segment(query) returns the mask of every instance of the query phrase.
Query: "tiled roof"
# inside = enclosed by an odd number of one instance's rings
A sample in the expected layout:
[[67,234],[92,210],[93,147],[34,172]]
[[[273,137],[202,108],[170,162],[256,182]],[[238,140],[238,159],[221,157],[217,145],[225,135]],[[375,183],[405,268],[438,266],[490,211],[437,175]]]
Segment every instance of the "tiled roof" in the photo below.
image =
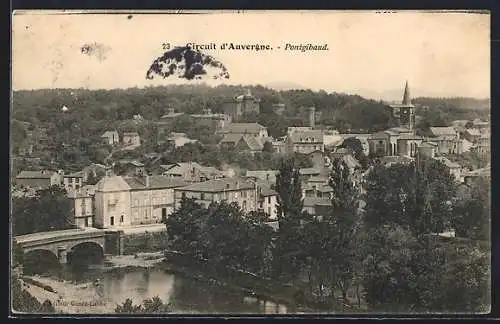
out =
[[244,136],[243,139],[247,144],[252,151],[259,151],[263,149],[263,144],[260,140],[253,136]]
[[240,134],[228,133],[229,134],[225,134],[225,136],[221,139],[221,143],[233,143],[236,145],[243,136],[244,135]]
[[310,130],[306,131],[296,131],[290,134],[290,138],[293,144],[294,143],[323,143],[323,134],[321,131],[315,130]]
[[304,207],[313,207],[317,205],[326,206],[331,206],[332,204],[330,199],[326,197],[305,197],[303,203]]
[[299,174],[302,175],[315,175],[320,174],[320,171],[314,168],[303,168],[299,169]]
[[216,192],[231,191],[245,189],[251,189],[255,187],[254,183],[248,180],[238,177],[233,178],[215,179],[203,182],[195,183],[179,189],[179,190],[184,191],[207,192]]
[[430,131],[433,135],[434,136],[456,136],[456,130],[452,127],[429,127]]
[[260,195],[264,197],[273,196],[277,196],[278,194],[275,190],[271,189],[272,188],[268,185],[264,184],[258,184],[260,192]]
[[186,182],[168,177],[159,175],[154,176],[149,176],[149,186],[146,186],[147,182],[146,177],[129,177],[124,179],[127,183],[133,190],[150,189],[164,189],[180,187],[186,186],[187,184]]
[[237,133],[241,134],[248,133],[257,133],[261,131],[262,130],[266,129],[265,127],[257,123],[232,123],[221,130],[222,133]]
[[123,136],[138,136],[140,135],[136,132],[125,132],[124,131]]
[[129,184],[120,176],[114,176],[110,177],[106,177],[102,179],[97,183],[96,187],[96,191],[104,192],[123,191],[129,190],[130,188]]
[[246,176],[249,177],[256,177],[256,178],[264,180],[267,179],[267,175],[269,175],[270,180],[271,178],[275,179],[277,174],[280,172],[277,170],[249,170],[246,172]]
[[79,177],[83,178],[84,176],[84,172],[80,172],[82,171],[78,172],[74,172],[69,174],[65,174],[64,177]]
[[401,134],[398,139],[399,140],[421,140],[424,139],[420,136],[415,135],[411,134]]
[[328,177],[322,176],[314,176],[310,178],[306,181],[311,182],[321,182],[328,183],[329,179]]
[[17,175],[16,179],[50,179],[51,177],[55,172],[53,171],[22,171]]

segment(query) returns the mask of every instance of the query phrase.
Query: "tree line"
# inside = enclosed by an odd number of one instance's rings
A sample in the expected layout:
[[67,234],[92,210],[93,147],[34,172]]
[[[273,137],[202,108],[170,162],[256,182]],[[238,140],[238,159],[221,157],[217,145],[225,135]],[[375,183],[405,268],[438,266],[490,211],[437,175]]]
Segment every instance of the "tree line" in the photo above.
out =
[[[424,160],[408,165],[375,165],[365,180],[366,193],[362,193],[351,172],[342,160],[334,160],[330,174],[330,185],[333,189],[332,208],[321,212],[321,217],[314,217],[303,211],[302,191],[298,170],[291,159],[282,161],[275,188],[279,194],[277,207],[279,228],[275,233],[266,224],[266,216],[258,213],[243,214],[236,204],[215,203],[206,208],[191,200],[184,200],[180,208],[165,221],[171,248],[220,267],[229,266],[284,282],[289,282],[300,290],[296,300],[307,300],[331,309],[340,307],[338,301],[370,311],[399,312],[476,312],[486,310],[489,302],[489,247],[484,242],[489,220],[489,210],[483,204],[484,186],[470,188],[473,194],[457,199],[457,185],[440,161]],[[444,239],[437,234],[454,227],[458,232],[469,228],[464,239]]]

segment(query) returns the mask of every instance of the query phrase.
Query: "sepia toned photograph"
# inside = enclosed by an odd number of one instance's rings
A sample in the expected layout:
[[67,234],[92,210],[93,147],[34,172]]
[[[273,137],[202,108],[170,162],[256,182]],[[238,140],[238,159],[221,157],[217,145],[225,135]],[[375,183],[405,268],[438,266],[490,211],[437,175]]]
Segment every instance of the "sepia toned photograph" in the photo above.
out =
[[216,11],[66,11],[32,10],[12,13],[10,148],[10,316],[115,315],[202,316],[323,314],[350,315],[488,314],[491,310],[490,13],[483,11]]

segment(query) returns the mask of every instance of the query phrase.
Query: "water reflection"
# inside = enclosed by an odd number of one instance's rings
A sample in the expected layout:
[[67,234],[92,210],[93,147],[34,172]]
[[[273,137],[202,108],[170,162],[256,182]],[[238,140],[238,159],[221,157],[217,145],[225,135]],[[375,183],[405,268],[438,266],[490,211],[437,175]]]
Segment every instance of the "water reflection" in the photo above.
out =
[[[96,299],[111,302],[115,304],[122,304],[128,297],[136,304],[142,303],[143,300],[157,296],[165,302],[170,302],[174,308],[174,312],[179,314],[200,313],[219,314],[223,313],[230,314],[244,313],[249,314],[283,314],[287,312],[287,307],[270,301],[260,300],[254,297],[246,296],[239,292],[172,274],[160,269],[137,269],[125,271],[109,272],[104,272],[104,265],[99,267],[94,266],[88,267],[65,267],[63,272],[58,276],[77,284],[87,284],[90,288],[93,284],[97,293]],[[98,279],[98,286],[94,285]]]

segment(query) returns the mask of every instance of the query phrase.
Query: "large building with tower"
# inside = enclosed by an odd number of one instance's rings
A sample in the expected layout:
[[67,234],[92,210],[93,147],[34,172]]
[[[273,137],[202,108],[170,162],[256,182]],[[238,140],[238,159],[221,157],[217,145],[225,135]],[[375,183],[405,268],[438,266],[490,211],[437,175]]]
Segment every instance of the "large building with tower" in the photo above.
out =
[[249,89],[246,94],[240,95],[227,102],[223,104],[222,108],[225,114],[231,116],[233,121],[238,121],[243,115],[252,113],[259,114],[260,112],[260,100],[256,98],[252,95]]
[[389,106],[392,112],[392,116],[396,122],[399,127],[405,128],[413,132],[415,127],[415,107],[412,103],[408,83],[406,80],[405,87],[403,97],[401,104],[393,104]]

